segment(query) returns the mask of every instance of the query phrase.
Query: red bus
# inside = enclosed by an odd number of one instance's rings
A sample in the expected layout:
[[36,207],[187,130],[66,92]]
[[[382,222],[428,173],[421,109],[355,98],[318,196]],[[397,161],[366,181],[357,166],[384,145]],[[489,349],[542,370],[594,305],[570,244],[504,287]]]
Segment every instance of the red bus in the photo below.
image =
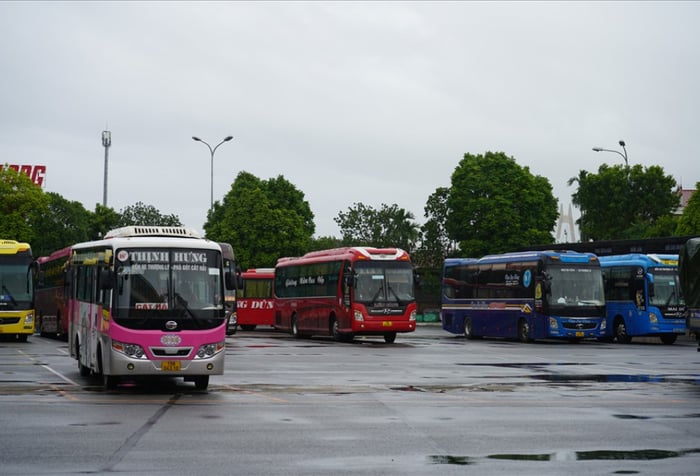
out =
[[311,252],[301,257],[279,259],[275,268],[274,285],[275,307],[275,328],[291,332],[295,337],[318,335],[329,335],[338,341],[351,341],[357,335],[382,335],[386,343],[393,343],[398,332],[413,332],[416,327],[416,306],[414,290],[414,273],[409,254],[398,248],[348,247]]
[[242,273],[242,289],[237,300],[237,323],[242,330],[249,331],[254,330],[258,325],[269,326],[274,326],[275,322],[274,317],[274,302],[272,293],[274,276],[274,268],[259,268],[255,269],[249,269]]
[[39,273],[35,289],[36,329],[40,335],[67,339],[69,314],[67,308],[65,277],[71,254],[71,246],[55,251],[48,256],[42,256],[37,259],[37,269]]

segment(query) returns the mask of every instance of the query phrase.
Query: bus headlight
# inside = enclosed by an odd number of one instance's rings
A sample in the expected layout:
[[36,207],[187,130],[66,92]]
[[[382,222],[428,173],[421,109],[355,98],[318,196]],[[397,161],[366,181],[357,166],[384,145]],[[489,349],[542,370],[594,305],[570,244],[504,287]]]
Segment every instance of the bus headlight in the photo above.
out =
[[201,345],[197,352],[196,358],[201,359],[210,358],[220,352],[225,348],[225,342],[220,342]]
[[605,331],[607,328],[607,323],[605,318],[603,318],[600,323],[600,331]]
[[355,321],[360,321],[360,322],[364,321],[364,319],[361,311],[357,310],[354,310],[353,315]]
[[658,322],[658,316],[654,313],[653,312],[649,314],[649,317],[650,323],[655,324],[659,323]]
[[144,359],[146,358],[144,350],[140,345],[136,344],[123,343],[116,341],[112,341],[112,346],[113,350],[117,351],[126,355],[129,357],[137,359]]
[[416,321],[417,310],[413,310],[410,314],[409,319],[409,321]]
[[31,312],[27,314],[24,319],[24,324],[26,325],[30,325],[32,324],[34,320],[33,313],[32,314]]

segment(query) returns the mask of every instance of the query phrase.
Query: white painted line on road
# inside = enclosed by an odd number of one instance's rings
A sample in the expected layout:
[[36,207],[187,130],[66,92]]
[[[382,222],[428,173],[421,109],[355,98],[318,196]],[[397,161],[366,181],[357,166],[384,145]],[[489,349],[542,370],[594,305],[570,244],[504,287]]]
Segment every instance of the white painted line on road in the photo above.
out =
[[50,366],[46,365],[42,365],[43,368],[49,371],[57,376],[70,384],[75,386],[79,386],[79,384],[53,369]]

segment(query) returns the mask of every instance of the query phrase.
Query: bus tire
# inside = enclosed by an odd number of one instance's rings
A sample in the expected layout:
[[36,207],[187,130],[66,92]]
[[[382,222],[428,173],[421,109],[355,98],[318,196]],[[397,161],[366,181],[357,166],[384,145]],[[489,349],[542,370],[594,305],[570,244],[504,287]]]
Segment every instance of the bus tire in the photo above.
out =
[[473,340],[477,338],[478,337],[473,334],[473,324],[471,318],[465,318],[464,322],[464,326],[463,333],[465,338],[469,340]]
[[675,343],[677,338],[678,337],[674,334],[665,334],[661,336],[660,335],[661,342],[666,345],[671,345]]
[[199,390],[207,390],[209,382],[209,376],[207,375],[200,375],[202,376],[197,376],[193,377],[193,381],[196,389]]
[[518,337],[520,342],[527,343],[532,342],[530,335],[530,327],[526,319],[520,319],[518,326]]
[[18,334],[17,336],[17,340],[20,342],[27,342],[28,336],[28,334]]
[[302,337],[301,333],[299,332],[296,315],[293,315],[291,319],[291,333],[294,337],[298,339]]
[[384,339],[385,343],[389,344],[393,344],[395,342],[397,334],[396,332],[389,332],[384,334]]
[[331,337],[336,341],[341,342],[344,340],[342,335],[339,330],[339,324],[337,319],[335,316],[331,316],[330,321],[330,329],[329,329]]
[[79,375],[82,377],[87,377],[90,375],[90,371],[89,367],[83,365],[81,361],[80,346],[78,342],[78,338],[76,336],[75,343],[75,353],[78,363]]
[[119,379],[117,376],[107,375],[104,370],[102,355],[102,351],[101,347],[98,347],[97,352],[98,366],[98,370],[99,374],[102,379],[102,383],[105,390],[111,390],[117,387]]
[[632,338],[628,335],[624,319],[620,315],[614,320],[613,333],[615,338],[618,343],[627,344],[631,342]]

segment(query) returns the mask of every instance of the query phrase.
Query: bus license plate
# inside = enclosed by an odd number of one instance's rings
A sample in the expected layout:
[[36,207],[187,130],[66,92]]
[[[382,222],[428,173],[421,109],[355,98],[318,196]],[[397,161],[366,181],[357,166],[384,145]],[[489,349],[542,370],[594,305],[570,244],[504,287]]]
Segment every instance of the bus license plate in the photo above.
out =
[[384,326],[382,327],[391,327],[393,326],[393,322],[391,321],[383,321],[382,325]]
[[162,361],[161,366],[161,370],[164,371],[180,371],[181,369],[181,361]]
[[578,331],[576,333],[576,337],[584,337],[584,332]]

